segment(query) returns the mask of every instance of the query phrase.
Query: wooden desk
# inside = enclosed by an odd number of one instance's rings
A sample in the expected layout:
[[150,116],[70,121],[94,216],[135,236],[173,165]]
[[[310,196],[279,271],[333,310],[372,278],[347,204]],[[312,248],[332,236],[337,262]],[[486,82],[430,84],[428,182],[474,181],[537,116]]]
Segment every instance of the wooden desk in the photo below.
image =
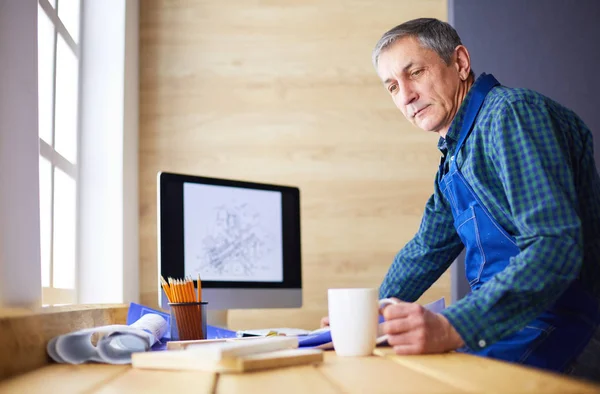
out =
[[33,393],[40,392],[65,393],[111,393],[134,392],[172,394],[179,392],[202,393],[307,393],[311,394],[344,393],[512,393],[600,393],[600,386],[536,370],[463,354],[454,354],[422,356],[395,356],[390,348],[380,348],[375,351],[380,355],[361,358],[349,358],[337,357],[333,351],[326,352],[324,362],[319,365],[301,366],[241,374],[219,374],[200,372],[157,371],[133,369],[129,366],[116,366],[93,364],[75,366],[53,364],[0,383],[0,393]]

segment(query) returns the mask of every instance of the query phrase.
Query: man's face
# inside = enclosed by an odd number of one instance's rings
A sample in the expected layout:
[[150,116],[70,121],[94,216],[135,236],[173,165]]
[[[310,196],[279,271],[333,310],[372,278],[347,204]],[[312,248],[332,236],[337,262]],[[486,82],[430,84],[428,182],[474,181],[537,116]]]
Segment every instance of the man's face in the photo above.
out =
[[395,104],[409,121],[423,130],[438,132],[444,137],[461,103],[459,92],[461,81],[456,65],[453,60],[448,66],[439,55],[432,50],[422,47],[417,38],[411,37],[405,37],[398,40],[380,54],[378,65],[378,73]]

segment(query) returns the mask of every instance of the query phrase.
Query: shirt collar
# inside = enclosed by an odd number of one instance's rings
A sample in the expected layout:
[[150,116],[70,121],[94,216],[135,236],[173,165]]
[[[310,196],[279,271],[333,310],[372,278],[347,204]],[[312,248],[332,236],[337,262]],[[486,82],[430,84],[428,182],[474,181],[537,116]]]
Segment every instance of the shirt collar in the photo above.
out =
[[482,77],[487,74],[482,73],[475,81],[467,93],[454,118],[447,133],[445,138],[440,137],[438,144],[438,149],[445,155],[449,151],[453,151],[453,150],[458,142],[462,125],[465,115],[466,109],[470,100],[472,99],[474,89],[480,82],[481,84]]

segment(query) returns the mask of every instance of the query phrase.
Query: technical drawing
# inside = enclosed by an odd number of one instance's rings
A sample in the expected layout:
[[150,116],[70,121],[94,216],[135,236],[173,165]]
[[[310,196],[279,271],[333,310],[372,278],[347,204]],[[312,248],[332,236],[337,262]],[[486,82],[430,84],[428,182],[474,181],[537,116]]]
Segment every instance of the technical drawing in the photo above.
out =
[[185,273],[193,275],[200,273],[202,280],[228,281],[279,282],[283,281],[282,208],[281,193],[264,190],[243,190],[238,188],[210,185],[194,185],[184,184],[184,217]]
[[252,210],[245,202],[234,206],[221,205],[215,208],[215,219],[212,230],[201,241],[201,247],[202,253],[197,256],[198,264],[196,268],[199,272],[219,275],[251,277],[262,270],[270,268],[260,263],[263,257],[272,251],[274,247],[274,241],[271,235],[261,227],[260,214]]

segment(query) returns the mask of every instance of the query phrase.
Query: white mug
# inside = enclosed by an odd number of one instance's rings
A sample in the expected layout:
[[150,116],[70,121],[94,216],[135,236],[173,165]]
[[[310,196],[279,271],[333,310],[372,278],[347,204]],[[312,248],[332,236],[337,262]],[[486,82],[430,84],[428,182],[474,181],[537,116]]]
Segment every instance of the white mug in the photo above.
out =
[[344,289],[328,289],[328,311],[332,340],[337,356],[366,356],[371,355],[375,346],[377,337],[379,307],[378,298],[378,290],[374,288],[348,288]]

